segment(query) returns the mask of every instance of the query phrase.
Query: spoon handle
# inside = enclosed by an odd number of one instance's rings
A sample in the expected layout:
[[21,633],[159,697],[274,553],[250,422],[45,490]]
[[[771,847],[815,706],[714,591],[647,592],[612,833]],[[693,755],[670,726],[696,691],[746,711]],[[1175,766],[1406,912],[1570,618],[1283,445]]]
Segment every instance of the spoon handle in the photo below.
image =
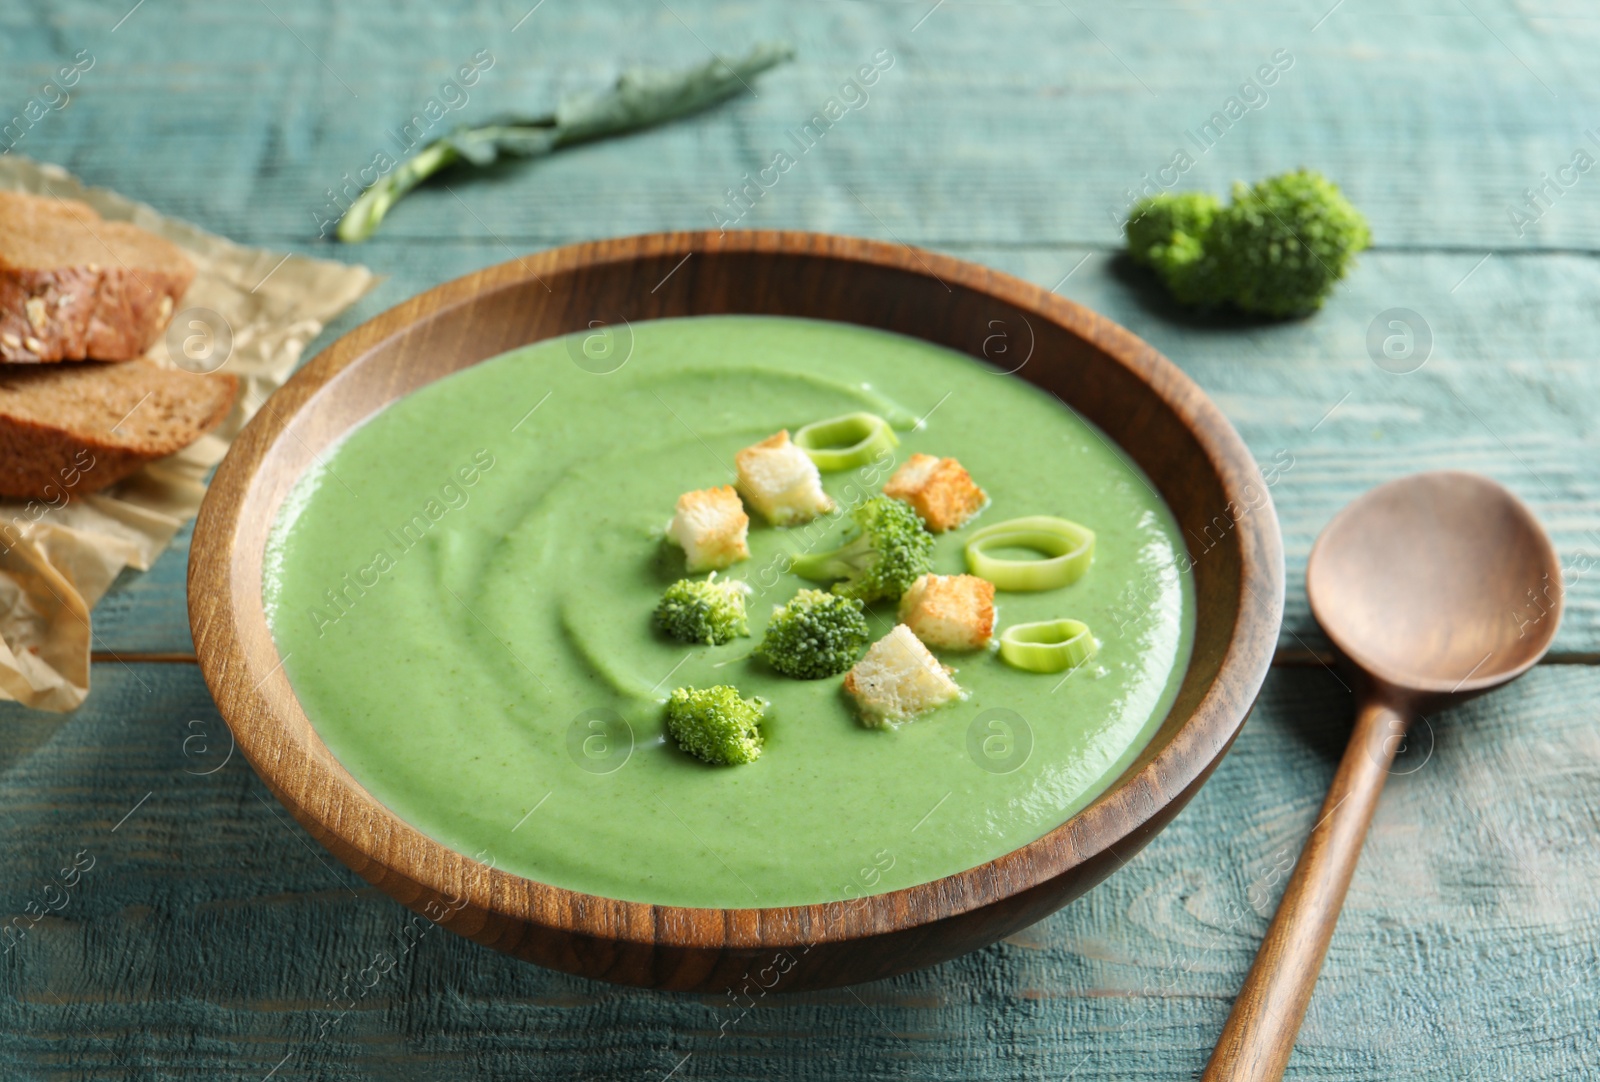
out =
[[1202,1082],[1277,1082],[1287,1065],[1380,794],[1407,724],[1407,717],[1369,692],[1358,713],[1354,730],[1315,824],[1296,864],[1273,919],[1202,1078]]

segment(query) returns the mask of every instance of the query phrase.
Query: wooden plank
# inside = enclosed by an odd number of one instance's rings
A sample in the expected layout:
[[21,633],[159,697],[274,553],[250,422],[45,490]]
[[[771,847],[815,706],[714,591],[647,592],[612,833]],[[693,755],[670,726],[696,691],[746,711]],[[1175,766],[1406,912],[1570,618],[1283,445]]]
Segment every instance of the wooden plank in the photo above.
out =
[[[496,55],[469,111],[546,106],[556,93],[605,81],[620,58],[686,62],[780,32],[798,41],[800,61],[718,115],[479,181],[418,194],[385,227],[393,246],[331,252],[397,274],[364,312],[519,250],[608,234],[705,225],[724,188],[761,164],[875,47],[891,48],[898,67],[741,222],[887,236],[949,249],[1051,285],[1090,255],[1062,288],[1151,339],[1215,394],[1262,457],[1287,449],[1297,463],[1275,490],[1291,553],[1291,625],[1306,633],[1295,564],[1326,515],[1362,487],[1407,469],[1464,461],[1513,485],[1550,523],[1566,555],[1595,555],[1590,487],[1594,272],[1585,258],[1491,259],[1456,288],[1483,252],[1528,246],[1589,252],[1600,239],[1600,210],[1589,171],[1519,237],[1509,215],[1525,189],[1573,158],[1597,114],[1590,59],[1600,24],[1572,6],[1303,4],[1239,10],[1152,3],[1070,11],[1060,5],[822,3],[762,8],[680,0],[667,9],[545,3],[513,32],[522,9],[274,3],[218,10],[189,0],[122,10],[68,0],[0,9],[0,112],[17,113],[65,59],[87,47],[98,64],[16,147],[248,242],[307,247],[324,190],[364,162],[477,49]],[[928,973],[851,992],[760,1003],[719,1038],[727,1004],[623,992],[520,966],[442,933],[426,936],[345,1013],[342,981],[404,935],[406,913],[322,861],[236,760],[212,775],[190,719],[217,735],[208,696],[189,667],[107,664],[85,709],[67,719],[0,709],[0,849],[7,857],[0,904],[10,920],[84,847],[98,858],[59,915],[39,924],[0,964],[0,1063],[6,1076],[288,1078],[524,1077],[531,1061],[555,1075],[969,1077],[1177,1078],[1198,1070],[1266,919],[1274,870],[1307,827],[1336,752],[1345,695],[1320,668],[1275,673],[1257,717],[1194,805],[1123,872],[1062,913],[1008,943]],[[1591,672],[1559,666],[1437,722],[1434,758],[1391,785],[1290,1078],[1569,1078],[1596,1060],[1595,779]],[[1163,163],[1256,66],[1284,47],[1297,64],[1182,180],[1214,187],[1305,162],[1338,178],[1372,218],[1379,244],[1437,253],[1376,253],[1317,321],[1243,331],[1188,325],[1133,295],[1101,265],[1126,188]],[[186,649],[180,548],[148,575],[127,580],[96,614],[110,648]],[[1365,365],[1366,325],[1395,305],[1422,311],[1437,332],[1438,361],[1397,382]],[[1592,576],[1579,582],[1558,648],[1573,656],[1597,649]]]
[[[1469,6],[1304,3],[1239,11],[1161,2],[1106,6],[940,3],[810,4],[763,8],[684,0],[665,6],[545,4],[528,16],[511,4],[445,14],[431,6],[345,5],[334,11],[304,0],[218,12],[198,0],[143,6],[112,34],[107,8],[84,3],[14,6],[0,17],[8,62],[0,72],[0,102],[17,111],[81,48],[97,59],[62,110],[51,109],[18,140],[17,151],[53,161],[247,242],[310,240],[327,190],[400,145],[394,136],[465,62],[485,50],[495,62],[438,125],[512,109],[546,110],[561,93],[604,84],[623,62],[695,63],[763,37],[788,36],[801,50],[795,66],[762,79],[755,96],[682,126],[566,153],[500,183],[458,179],[460,200],[439,188],[409,199],[385,229],[410,240],[499,236],[520,247],[667,228],[705,228],[728,187],[763,166],[876,50],[889,49],[897,64],[758,205],[743,225],[797,225],[865,235],[890,230],[909,242],[1019,244],[1111,241],[1128,191],[1188,151],[1197,161],[1173,183],[1216,188],[1307,163],[1337,178],[1372,218],[1379,244],[1394,246],[1594,248],[1600,241],[1600,174],[1584,171],[1551,192],[1536,224],[1520,233],[1509,212],[1591,143],[1600,90],[1586,77],[1600,25],[1572,8],[1529,11],[1509,0],[1481,0]],[[1200,131],[1233,98],[1254,100],[1218,138]],[[1284,67],[1269,86],[1241,87],[1277,58]]]
[[[1053,284],[1088,254],[1071,242],[1113,238],[1106,209],[1139,174],[1160,163],[1253,66],[1282,46],[1297,58],[1269,93],[1184,179],[1213,184],[1278,168],[1285,146],[1342,178],[1373,218],[1380,244],[1460,247],[1440,254],[1376,252],[1326,314],[1306,324],[1234,331],[1182,322],[1086,264],[1061,288],[1133,326],[1197,375],[1262,455],[1290,454],[1303,471],[1278,492],[1290,544],[1291,576],[1321,521],[1356,490],[1405,469],[1462,460],[1502,478],[1534,501],[1574,559],[1594,556],[1583,445],[1561,437],[1586,434],[1593,270],[1583,258],[1481,260],[1476,244],[1589,247],[1600,234],[1600,205],[1581,184],[1552,202],[1533,233],[1517,239],[1505,213],[1539,161],[1569,161],[1592,103],[1588,86],[1564,75],[1600,24],[1548,14],[1520,20],[1489,4],[1450,17],[1431,11],[1337,11],[1315,32],[1304,26],[1317,12],[1288,9],[1229,20],[1212,9],[1133,8],[1085,23],[1066,8],[948,4],[911,28],[911,6],[810,5],[760,19],[714,5],[685,4],[647,16],[665,58],[689,63],[707,39],[722,48],[781,30],[801,43],[801,61],[763,82],[761,95],[685,125],[576,152],[490,181],[466,178],[409,200],[376,245],[333,250],[396,276],[358,312],[367,316],[423,287],[530,247],[611,233],[705,225],[721,193],[832,92],[867,42],[886,42],[899,64],[740,224],[833,229],[930,243]],[[456,67],[483,47],[497,58],[459,117],[509,98],[537,103],[606,78],[631,14],[599,5],[540,8],[519,31],[488,10],[442,20],[426,9],[325,19],[311,6],[290,3],[219,19],[199,4],[137,11],[111,36],[98,9],[70,7],[0,14],[20,61],[0,69],[1,100],[26,101],[80,40],[98,60],[61,111],[51,110],[16,146],[243,239],[330,253],[309,243],[323,190],[374,152]],[[102,652],[188,649],[177,549],[150,576],[130,578],[100,609]],[[1366,324],[1395,305],[1423,311],[1435,328],[1440,362],[1400,383],[1363,362]],[[1582,582],[1558,650],[1571,657],[1598,649],[1592,580]],[[1441,378],[1443,360],[1507,359],[1519,365],[1486,388],[1474,377]],[[1292,577],[1288,646],[1316,645]],[[206,36],[178,67],[155,61],[182,31]],[[1303,514],[1291,488],[1325,473],[1336,480],[1308,491]],[[1376,106],[1381,99],[1434,103],[1423,115]],[[1301,429],[1340,400],[1340,409],[1308,439]],[[315,37],[325,67],[293,35]],[[376,42],[398,62],[370,64]]]
[[[1197,379],[1235,423],[1261,463],[1282,478],[1271,491],[1283,525],[1289,574],[1285,650],[1326,649],[1304,603],[1303,565],[1315,535],[1340,506],[1372,485],[1415,470],[1464,467],[1493,475],[1527,501],[1550,529],[1569,569],[1570,603],[1555,649],[1561,659],[1589,657],[1600,651],[1600,478],[1589,465],[1600,458],[1595,417],[1600,406],[1600,372],[1591,361],[1595,296],[1600,296],[1600,265],[1587,257],[1554,254],[1498,255],[1480,265],[1471,253],[1370,252],[1321,314],[1310,320],[1271,325],[1236,325],[1184,316],[1104,249],[1020,249],[961,246],[953,252],[1032,280],[1107,314],[1146,338]],[[124,578],[96,610],[97,648],[105,652],[192,651],[183,596],[187,531],[149,574]],[[318,340],[325,344],[345,328],[423,289],[504,257],[493,243],[415,245],[391,238],[368,245],[362,255],[391,278]],[[1433,336],[1432,356],[1415,372],[1400,374],[1380,368],[1368,351],[1367,334],[1377,315],[1394,307],[1421,314]],[[1539,611],[1532,607],[1506,619],[1533,620]]]
[[[337,865],[288,818],[228,746],[194,667],[104,664],[88,705],[68,718],[1,709],[0,916],[12,923],[32,904],[60,911],[28,927],[0,966],[0,1072],[12,1077],[189,1076],[277,1079],[523,1077],[532,1061],[553,1077],[663,1076],[679,1064],[682,1077],[781,1078],[867,1077],[1143,1079],[1185,1077],[1202,1065],[1339,754],[1351,699],[1321,669],[1274,672],[1254,719],[1196,801],[1132,863],[1084,898],[1008,942],[923,973],[847,991],[759,999],[742,1016],[725,997],[669,997],[594,984],[517,963],[438,929],[409,927],[410,915]],[[1543,666],[1509,689],[1428,721],[1390,782],[1288,1078],[1535,1079],[1575,1078],[1594,1057],[1593,1017],[1600,1004],[1600,927],[1593,918],[1600,860],[1590,840],[1600,819],[1600,752],[1591,717],[1600,671]],[[93,858],[63,893],[61,869]]]

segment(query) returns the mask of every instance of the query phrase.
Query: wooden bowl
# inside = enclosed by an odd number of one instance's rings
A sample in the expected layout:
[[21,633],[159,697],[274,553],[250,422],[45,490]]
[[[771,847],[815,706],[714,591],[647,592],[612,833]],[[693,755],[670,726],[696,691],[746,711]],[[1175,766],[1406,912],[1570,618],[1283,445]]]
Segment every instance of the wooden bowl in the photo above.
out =
[[[490,267],[412,298],[345,335],[296,373],[244,430],[217,471],[196,525],[189,574],[190,622],[205,678],[242,751],[271,790],[315,838],[373,885],[464,936],[533,962],[588,977],[655,988],[709,992],[811,989],[872,980],[927,966],[985,946],[1038,920],[1096,884],[1133,855],[1190,800],[1235,738],[1268,671],[1284,602],[1281,539],[1265,481],[1244,444],[1212,402],[1177,368],[1122,327],[1027,283],[953,258],[888,243],[795,232],[649,234],[561,248]],[[985,359],[986,343],[999,366],[1060,396],[1126,450],[1158,487],[1192,546],[1197,625],[1192,659],[1173,708],[1148,746],[1105,793],[1057,829],[999,859],[924,885],[847,902],[781,908],[703,909],[624,902],[556,888],[485,866],[423,835],[377,801],[344,770],[312,729],[284,673],[262,609],[263,547],[280,503],[305,467],[351,428],[398,398],[453,372],[529,343],[607,322],[717,313],[753,313],[846,321],[913,336]]]

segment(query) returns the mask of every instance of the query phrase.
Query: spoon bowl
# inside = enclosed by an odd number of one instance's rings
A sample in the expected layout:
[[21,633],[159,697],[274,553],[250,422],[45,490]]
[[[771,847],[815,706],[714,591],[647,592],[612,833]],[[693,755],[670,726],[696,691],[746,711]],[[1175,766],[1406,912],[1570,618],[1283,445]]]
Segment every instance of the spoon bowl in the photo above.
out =
[[1467,472],[1443,471],[1412,475],[1380,486],[1349,504],[1322,530],[1307,565],[1307,591],[1313,613],[1328,637],[1357,668],[1393,689],[1423,697],[1480,692],[1521,675],[1546,652],[1560,620],[1562,602],[1560,563],[1551,541],[1525,505],[1493,480]]
[[1352,502],[1327,525],[1314,546],[1307,565],[1307,590],[1313,614],[1360,677],[1358,710],[1350,741],[1261,946],[1201,1082],[1268,1082],[1282,1078],[1381,791],[1413,716],[1503,684],[1526,671],[1545,654],[1559,626],[1563,595],[1559,560],[1550,539],[1526,507],[1496,482],[1471,473],[1444,471],[1414,475],[1382,485]]

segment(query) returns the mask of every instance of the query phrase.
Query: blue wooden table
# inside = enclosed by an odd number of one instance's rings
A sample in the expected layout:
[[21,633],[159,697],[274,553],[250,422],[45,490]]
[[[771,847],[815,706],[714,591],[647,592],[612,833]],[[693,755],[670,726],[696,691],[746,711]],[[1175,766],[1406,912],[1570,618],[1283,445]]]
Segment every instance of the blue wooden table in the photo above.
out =
[[[1125,869],[1065,911],[987,951],[882,984],[755,1003],[634,992],[528,967],[438,930],[406,946],[406,912],[330,859],[278,806],[235,754],[195,667],[182,598],[187,532],[151,572],[125,578],[94,614],[101,644],[89,703],[69,717],[0,709],[0,918],[30,911],[53,881],[74,884],[0,961],[0,1076],[6,1079],[921,1078],[1182,1079],[1202,1067],[1341,751],[1352,703],[1303,602],[1304,555],[1331,512],[1369,485],[1415,470],[1455,465],[1494,475],[1535,507],[1564,553],[1571,605],[1551,658],[1511,688],[1427,720],[1391,779],[1291,1066],[1293,1079],[1564,1080],[1600,1072],[1600,438],[1600,170],[1600,88],[1593,77],[1600,16],[1575,0],[1515,4],[1493,0],[1314,0],[1238,8],[1168,0],[1084,4],[509,0],[471,5],[351,0],[46,0],[0,7],[0,120],[42,97],[52,105],[13,147],[243,242],[365,262],[390,278],[320,341],[433,284],[522,252],[605,235],[709,226],[725,198],[880,49],[894,65],[738,224],[867,234],[943,250],[1021,275],[1109,314],[1155,344],[1212,393],[1276,481],[1292,596],[1277,665],[1238,744],[1188,810]],[[1221,187],[1303,164],[1325,170],[1370,216],[1377,245],[1316,319],[1274,326],[1178,313],[1116,261],[1119,215],[1142,184]],[[544,108],[561,93],[609,82],[621,62],[693,63],[771,36],[793,40],[799,59],[714,115],[416,193],[358,250],[316,240],[330,200],[432,97],[464,102],[452,119]],[[1418,350],[1399,365],[1368,345],[1399,308]],[[493,63],[466,93],[443,89],[480,52]],[[65,102],[46,88],[62,66],[90,61]]]

